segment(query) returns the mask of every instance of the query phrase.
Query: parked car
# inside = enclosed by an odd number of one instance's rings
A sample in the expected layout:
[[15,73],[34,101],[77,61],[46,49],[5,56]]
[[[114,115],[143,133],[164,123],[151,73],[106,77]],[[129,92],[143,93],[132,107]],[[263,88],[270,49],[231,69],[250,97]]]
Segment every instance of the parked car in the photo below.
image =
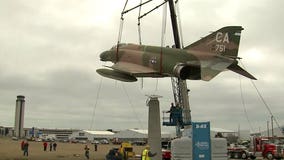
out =
[[98,144],[101,143],[97,140],[94,140],[90,143],[93,144]]
[[18,141],[18,138],[16,137],[12,137],[12,140]]
[[70,142],[66,139],[60,139],[59,142],[66,143]]
[[142,146],[146,145],[146,142],[144,141],[135,141],[131,143],[133,144],[132,145]]
[[84,144],[88,143],[87,142],[86,140],[79,140],[79,143]]
[[80,140],[72,139],[69,141],[72,143],[78,143],[79,141]]
[[36,138],[35,141],[38,142],[42,142],[42,139],[40,138]]
[[105,139],[101,139],[103,140],[100,140],[100,144],[109,144],[109,141]]

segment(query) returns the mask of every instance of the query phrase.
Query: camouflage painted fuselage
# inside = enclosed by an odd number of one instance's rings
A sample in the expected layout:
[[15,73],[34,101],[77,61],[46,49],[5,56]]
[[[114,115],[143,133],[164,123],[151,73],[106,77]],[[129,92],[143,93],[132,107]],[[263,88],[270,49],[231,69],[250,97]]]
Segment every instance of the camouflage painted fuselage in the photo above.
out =
[[165,47],[150,46],[131,44],[121,44],[121,48],[120,46],[117,53],[117,48],[110,49],[112,50],[105,52],[101,55],[101,60],[104,61],[105,54],[107,54],[110,59],[107,59],[107,61],[112,61],[113,63],[120,62],[132,63],[150,68],[151,68],[156,71],[155,74],[157,76],[168,76],[173,74],[173,69],[176,64],[181,63],[185,63],[189,61],[189,60],[192,62],[199,63],[197,56],[190,54],[185,50]]
[[101,69],[96,70],[98,73],[106,77],[126,81],[136,81],[136,77],[163,77],[174,76],[183,79],[198,80],[203,79],[201,80],[209,81],[219,73],[227,69],[229,69],[250,78],[255,79],[254,77],[237,65],[237,58],[240,39],[240,34],[243,27],[237,26],[228,26],[230,27],[225,27],[188,46],[183,49],[178,49],[174,48],[153,46],[130,44],[120,44],[111,48],[110,50],[104,52],[100,55],[101,61],[110,61],[114,63],[114,65],[110,67],[113,70]]

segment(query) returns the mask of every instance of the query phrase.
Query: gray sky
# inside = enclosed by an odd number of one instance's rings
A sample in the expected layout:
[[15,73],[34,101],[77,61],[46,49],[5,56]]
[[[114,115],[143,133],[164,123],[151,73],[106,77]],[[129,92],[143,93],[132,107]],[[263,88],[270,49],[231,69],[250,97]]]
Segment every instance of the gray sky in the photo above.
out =
[[[106,64],[99,61],[99,54],[116,44],[118,36],[120,16],[125,0],[119,0],[27,0],[1,0],[0,6],[0,126],[13,126],[16,96],[21,95],[26,96],[25,127],[55,128],[108,129],[147,128],[147,119],[146,94],[157,94],[163,96],[160,100],[161,110],[167,110],[173,100],[171,82],[169,78],[158,79],[144,79],[144,89],[140,88],[142,82],[130,83],[124,83],[101,77],[96,73],[96,69]],[[284,13],[283,9],[284,1],[280,0],[253,0],[249,1],[243,0],[180,0],[180,7],[183,40],[185,46],[224,26],[231,25],[241,25],[245,29],[242,33],[239,55],[247,70],[257,78],[256,85],[277,119],[281,126],[284,122],[284,110],[282,97],[284,93],[283,58],[284,23],[283,19]],[[190,91],[190,101],[193,121],[210,121],[212,126],[236,130],[240,124],[241,129],[250,129],[254,130],[265,129],[270,116],[265,106],[260,99],[250,80],[228,71],[220,74],[209,82],[199,81],[187,81]],[[161,46],[162,8],[142,19],[142,43]],[[137,20],[137,11],[125,14],[122,42],[138,43]],[[170,22],[168,15],[165,45],[173,45]],[[162,1],[156,0],[152,4],[148,4],[143,11],[144,13]],[[131,0],[127,8],[139,3],[139,0]],[[243,107],[240,88],[243,90],[245,108]],[[243,111],[246,110],[249,117],[249,123]],[[162,127],[163,130],[175,130],[171,128]]]

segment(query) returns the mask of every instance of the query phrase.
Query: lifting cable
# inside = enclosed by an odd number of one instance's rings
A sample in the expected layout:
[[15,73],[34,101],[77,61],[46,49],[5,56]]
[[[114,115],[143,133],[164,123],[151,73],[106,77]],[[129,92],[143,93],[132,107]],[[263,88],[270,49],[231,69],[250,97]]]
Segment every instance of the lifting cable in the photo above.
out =
[[125,11],[123,10],[122,14],[128,13],[128,12],[133,10],[137,8],[150,2],[154,0],[149,0],[136,6],[132,8]]
[[273,120],[275,121],[278,128],[283,135],[283,132],[281,132],[281,128],[276,118],[273,114],[270,108],[266,102],[261,94],[253,81],[252,79],[251,82],[256,90],[260,98],[264,104],[266,108],[269,112],[270,116],[274,119],[271,120],[275,119]]
[[142,7],[141,3],[142,5],[142,0],[140,0],[140,4],[138,16],[138,30],[139,41],[139,45],[142,45],[141,31],[140,20],[142,18],[139,18],[141,15],[141,11]]
[[249,126],[252,132],[255,133],[255,131],[251,124],[250,120],[249,119],[249,118],[245,104],[243,93],[242,85],[241,78],[239,75],[240,88],[241,98],[244,111],[246,119],[247,119]]
[[141,16],[138,18],[142,18],[147,15],[153,11],[157,9],[166,3],[167,3],[168,0],[165,0],[164,2],[159,5],[158,5],[149,11],[145,13]]
[[118,60],[119,45],[121,40],[123,28],[124,21],[124,17],[123,17],[128,1],[129,0],[126,0],[124,7],[121,13],[120,24],[118,38],[117,44],[116,59],[116,63]]
[[[283,132],[281,132],[281,128],[276,118],[273,114],[270,108],[264,99],[257,87],[253,81],[254,80],[250,80],[256,91],[261,100],[265,106],[269,113],[272,118],[272,120],[273,120],[275,121],[278,128],[283,135]],[[241,59],[240,61],[241,65],[245,68],[243,69],[246,69],[242,62],[241,63]]]
[[[157,9],[163,5],[168,2],[168,0],[164,0],[164,2],[158,5],[149,11],[141,15],[141,10],[142,6],[154,0],[149,0],[145,2],[142,3],[142,0],[140,0],[140,4],[127,10],[125,10],[128,2],[128,0],[126,0],[126,2],[123,9],[121,13],[121,17],[119,33],[117,45],[116,60],[118,60],[119,44],[121,40],[122,35],[123,25],[124,20],[123,15],[139,7],[138,24],[138,30],[139,40],[139,44],[142,45],[141,26],[141,20],[139,20],[153,11]],[[166,15],[167,6],[165,6],[163,17],[162,31],[161,46],[162,47],[164,46],[164,42],[165,36],[164,36],[166,28]],[[162,49],[161,52],[160,69],[160,73],[162,73]],[[141,86],[143,89],[143,79],[142,77],[142,82]],[[156,87],[156,91],[157,89],[158,81],[157,80]]]
[[[141,16],[142,2],[142,0],[140,0],[140,4],[138,16],[138,35],[139,45],[142,45],[141,30],[141,26],[140,23],[141,25],[140,21],[141,22],[139,17]],[[141,77],[141,89],[143,89],[144,85],[143,77]]]
[[167,5],[165,4],[163,9],[163,13],[162,26],[161,41],[161,47],[164,47],[165,43],[164,45],[165,41],[164,43],[165,39],[166,30],[167,18]]
[[101,88],[102,84],[102,79],[103,79],[101,76],[98,90],[96,97],[96,100],[93,110],[91,121],[90,130],[93,129],[94,120],[95,114],[95,113],[97,106],[98,101]]
[[126,2],[124,6],[123,11],[121,13],[121,20],[119,33],[118,40],[118,45],[120,41],[122,36],[123,23],[124,17],[123,19],[123,15],[139,7],[138,24],[138,30],[139,38],[139,42],[140,46],[142,44],[141,35],[140,19],[147,15],[158,8],[166,3],[167,3],[168,0],[164,0],[164,2],[150,10],[150,11],[147,12],[142,15],[141,14],[141,10],[142,6],[154,0],[149,0],[145,2],[142,3],[142,0],[140,0],[140,4],[134,7],[127,10],[125,10],[128,2],[128,0],[126,0]]
[[[126,13],[138,7],[139,7],[138,24],[138,32],[139,40],[139,44],[142,45],[141,26],[141,19],[145,16],[152,12],[153,11],[157,9],[163,5],[168,1],[166,0],[162,3],[159,5],[158,5],[149,11],[145,13],[142,15],[141,16],[141,11],[142,5],[146,4],[147,3],[152,1],[153,0],[149,0],[143,3],[142,4],[142,0],[140,0],[140,4],[139,5],[128,10],[123,13]],[[165,13],[167,9],[166,8],[165,6],[163,17],[162,32],[162,33],[161,47],[163,47],[164,43],[165,26],[166,22],[166,13]],[[162,50],[161,48],[160,63],[160,73],[162,73]],[[141,88],[143,88],[143,78],[141,78]],[[157,80],[155,89],[157,90],[158,82],[158,80]]]
[[[163,48],[165,45],[165,41],[167,25],[167,3],[162,3],[162,5],[164,4],[163,12],[162,25],[161,40],[161,44],[160,59],[160,74],[162,74],[163,70]],[[158,83],[159,81],[157,77],[156,86],[156,92],[158,89]]]
[[139,117],[138,118],[139,113],[138,115],[134,108],[134,106],[129,96],[125,87],[123,83],[121,83],[122,85],[122,87],[126,95],[130,105],[133,111],[136,116],[134,117],[137,119],[140,126],[141,128],[145,127],[141,124],[143,124]]
[[[165,36],[164,36],[166,28],[166,23],[167,11],[166,13],[167,9],[167,5],[165,5],[163,15],[162,29],[161,42],[161,46],[162,48],[164,46],[164,42]],[[140,10],[139,9],[138,25],[139,34],[139,38],[141,38],[140,21],[140,19],[147,15],[153,11],[157,9],[166,3],[167,3],[167,0],[164,1],[164,2],[159,5],[158,5],[149,11],[145,13],[141,16]],[[163,70],[162,67],[162,58],[163,60],[162,53],[162,49],[161,47],[160,58],[160,74],[161,74]],[[157,92],[158,83],[158,79],[156,82],[156,90]],[[140,41],[141,44],[141,39],[139,39]],[[142,81],[143,83],[143,79],[142,77]],[[141,3],[143,4],[144,4],[146,3]],[[141,4],[139,5],[142,6]],[[147,2],[149,2],[148,0]],[[141,10],[141,7],[140,8]]]
[[178,20],[178,25],[180,37],[181,44],[181,48],[184,48],[183,37],[181,23],[181,15],[180,17],[181,14],[180,13],[178,0],[175,1],[176,5],[175,5],[177,13],[176,12]]

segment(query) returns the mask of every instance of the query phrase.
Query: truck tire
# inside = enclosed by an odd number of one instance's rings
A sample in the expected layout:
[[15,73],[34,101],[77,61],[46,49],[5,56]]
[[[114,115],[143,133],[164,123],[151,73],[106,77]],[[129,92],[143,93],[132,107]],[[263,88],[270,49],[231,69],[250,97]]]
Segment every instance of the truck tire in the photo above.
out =
[[269,152],[269,153],[266,154],[266,158],[269,160],[273,160],[273,154]]
[[228,158],[233,158],[233,153],[231,152],[228,153]]
[[248,157],[246,153],[247,152],[242,152],[241,155],[242,160],[243,159],[247,159]]
[[241,153],[240,152],[236,152],[236,154],[235,152],[233,158],[236,159],[240,159],[241,157]]
[[255,155],[250,155],[250,159],[254,159],[252,160],[256,159],[256,156]]

